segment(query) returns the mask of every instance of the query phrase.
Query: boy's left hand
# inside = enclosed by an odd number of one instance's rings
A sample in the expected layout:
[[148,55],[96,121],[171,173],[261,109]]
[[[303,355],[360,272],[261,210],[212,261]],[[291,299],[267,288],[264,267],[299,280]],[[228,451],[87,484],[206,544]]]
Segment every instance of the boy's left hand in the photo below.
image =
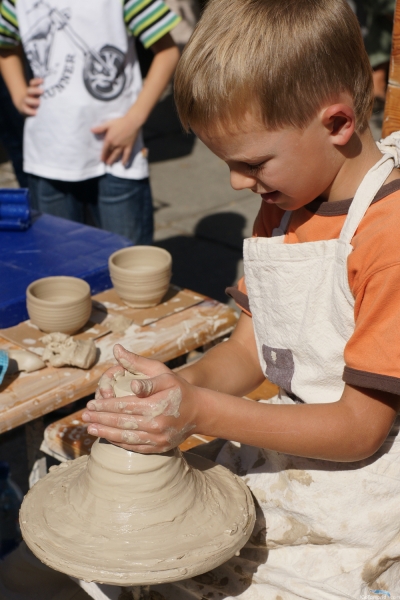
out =
[[130,158],[134,144],[140,129],[134,122],[130,114],[128,115],[108,121],[100,125],[91,128],[92,133],[99,135],[104,134],[104,141],[101,156],[101,160],[108,165],[111,165],[122,158],[122,164],[126,166]]
[[[195,388],[169,369],[161,362],[141,357],[127,351],[121,345],[115,345],[114,354],[120,365],[107,370],[100,380],[95,399],[88,402],[87,408],[82,417],[85,422],[90,423],[88,430],[89,434],[105,438],[114,444],[131,451],[146,453],[160,453],[165,452],[181,444],[196,428],[197,406]],[[141,372],[149,376],[149,379],[132,381],[131,388],[135,395],[115,399],[112,387],[114,376],[122,373],[124,369],[133,372]]]

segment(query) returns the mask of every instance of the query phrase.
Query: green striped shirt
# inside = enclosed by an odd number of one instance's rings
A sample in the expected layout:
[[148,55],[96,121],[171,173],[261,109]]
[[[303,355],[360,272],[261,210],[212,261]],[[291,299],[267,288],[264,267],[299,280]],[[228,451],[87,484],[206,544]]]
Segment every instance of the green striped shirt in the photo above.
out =
[[[123,18],[129,32],[134,36],[139,39],[145,48],[148,48],[169,32],[181,21],[181,17],[172,12],[162,0],[122,0]],[[17,11],[16,5],[18,0],[1,0],[0,11],[0,48],[6,49],[16,47],[20,42]]]

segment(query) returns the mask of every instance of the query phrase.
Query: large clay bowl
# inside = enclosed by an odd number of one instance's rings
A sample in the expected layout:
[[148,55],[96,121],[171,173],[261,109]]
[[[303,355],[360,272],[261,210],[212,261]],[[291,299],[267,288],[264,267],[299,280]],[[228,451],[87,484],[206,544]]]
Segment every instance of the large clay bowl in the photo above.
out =
[[36,325],[44,332],[59,332],[70,334],[75,333],[85,325],[90,317],[92,305],[90,287],[87,282],[79,278],[64,276],[54,276],[36,280],[29,285],[26,293],[27,309],[31,322]]
[[129,306],[141,308],[155,306],[159,304],[168,289],[171,277],[172,257],[168,251],[154,246],[135,246],[118,250],[109,257],[109,266],[110,276],[115,290],[122,300]]

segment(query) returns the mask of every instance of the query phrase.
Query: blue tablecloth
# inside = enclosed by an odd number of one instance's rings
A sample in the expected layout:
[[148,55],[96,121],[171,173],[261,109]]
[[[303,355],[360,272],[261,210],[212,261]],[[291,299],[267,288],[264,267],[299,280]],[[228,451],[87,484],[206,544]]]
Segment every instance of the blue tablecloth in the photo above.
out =
[[108,257],[116,250],[131,245],[129,240],[109,232],[48,215],[43,214],[36,217],[31,227],[25,231],[0,231],[0,328],[13,326],[28,318],[25,294],[27,286],[36,279],[54,275],[66,275],[80,277],[87,281],[91,287],[92,295],[112,287],[108,270]]

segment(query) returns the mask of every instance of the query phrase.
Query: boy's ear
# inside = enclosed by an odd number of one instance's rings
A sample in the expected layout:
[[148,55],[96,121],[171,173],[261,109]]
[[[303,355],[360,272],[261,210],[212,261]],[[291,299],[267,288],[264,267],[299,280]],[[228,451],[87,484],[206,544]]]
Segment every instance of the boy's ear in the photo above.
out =
[[332,142],[336,145],[342,146],[348,143],[355,131],[355,116],[354,111],[351,106],[343,103],[331,105],[323,110],[321,116],[322,125],[328,130]]

